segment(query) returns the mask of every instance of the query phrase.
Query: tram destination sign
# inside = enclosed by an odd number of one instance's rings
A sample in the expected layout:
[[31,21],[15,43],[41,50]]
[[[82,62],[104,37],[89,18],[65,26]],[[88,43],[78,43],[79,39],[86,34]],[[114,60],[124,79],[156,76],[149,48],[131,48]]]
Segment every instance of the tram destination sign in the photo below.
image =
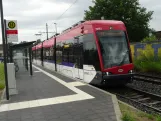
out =
[[112,30],[108,31],[99,31],[98,34],[100,37],[109,36],[124,36],[124,32],[119,30]]
[[13,42],[18,42],[18,33],[17,20],[6,20],[6,29],[7,39],[8,43]]

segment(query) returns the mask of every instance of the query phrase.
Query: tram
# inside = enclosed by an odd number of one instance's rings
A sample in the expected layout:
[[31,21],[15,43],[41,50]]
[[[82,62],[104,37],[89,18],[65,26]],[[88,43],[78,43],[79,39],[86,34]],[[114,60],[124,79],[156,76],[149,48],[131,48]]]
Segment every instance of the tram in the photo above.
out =
[[92,84],[97,85],[111,85],[125,84],[131,81],[133,77],[133,70],[134,66],[132,62],[132,58],[128,36],[126,28],[123,22],[119,21],[111,20],[93,20],[89,21],[81,21],[75,24],[69,28],[65,30],[60,34],[49,39],[33,47],[32,46],[33,54],[33,63],[43,66],[51,70],[56,71],[72,78],[76,78],[83,82]]

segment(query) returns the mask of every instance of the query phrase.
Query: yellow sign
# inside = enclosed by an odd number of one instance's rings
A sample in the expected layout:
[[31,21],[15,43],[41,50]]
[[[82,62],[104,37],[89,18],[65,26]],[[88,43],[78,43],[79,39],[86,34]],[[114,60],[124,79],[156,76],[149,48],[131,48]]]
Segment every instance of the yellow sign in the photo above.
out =
[[8,24],[8,26],[11,30],[12,29],[16,27],[16,23],[12,21],[11,20]]

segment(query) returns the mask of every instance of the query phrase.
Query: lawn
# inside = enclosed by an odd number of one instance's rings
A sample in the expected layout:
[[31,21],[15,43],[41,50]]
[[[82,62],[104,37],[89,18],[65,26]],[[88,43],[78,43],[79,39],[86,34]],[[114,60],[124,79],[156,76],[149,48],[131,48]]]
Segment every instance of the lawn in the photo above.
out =
[[121,111],[121,112],[123,116],[122,117],[122,121],[161,121],[161,117],[156,115],[147,114],[138,110],[136,110],[128,106],[123,104],[124,103],[119,103],[119,104]]
[[0,63],[0,90],[4,89],[5,85],[5,80],[4,71],[4,67],[3,63]]

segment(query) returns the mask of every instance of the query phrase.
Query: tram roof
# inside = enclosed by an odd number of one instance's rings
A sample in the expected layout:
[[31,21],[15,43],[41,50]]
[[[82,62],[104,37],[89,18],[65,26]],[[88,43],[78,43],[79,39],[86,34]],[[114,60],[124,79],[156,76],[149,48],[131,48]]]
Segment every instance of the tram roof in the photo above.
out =
[[[118,24],[122,24],[120,25],[125,24],[121,21],[115,20],[92,20],[88,21],[81,21],[75,24],[71,27],[67,28],[69,29],[64,30],[62,34],[58,35],[58,37],[75,28],[76,27],[80,26],[81,25],[85,25],[89,24],[87,25],[92,24],[90,25],[99,24],[111,24],[109,25]],[[32,48],[32,50],[34,50],[39,49],[43,47],[46,48],[50,47],[54,45],[54,39],[56,37],[51,38],[48,40],[46,40],[42,43],[44,44],[40,43]]]

